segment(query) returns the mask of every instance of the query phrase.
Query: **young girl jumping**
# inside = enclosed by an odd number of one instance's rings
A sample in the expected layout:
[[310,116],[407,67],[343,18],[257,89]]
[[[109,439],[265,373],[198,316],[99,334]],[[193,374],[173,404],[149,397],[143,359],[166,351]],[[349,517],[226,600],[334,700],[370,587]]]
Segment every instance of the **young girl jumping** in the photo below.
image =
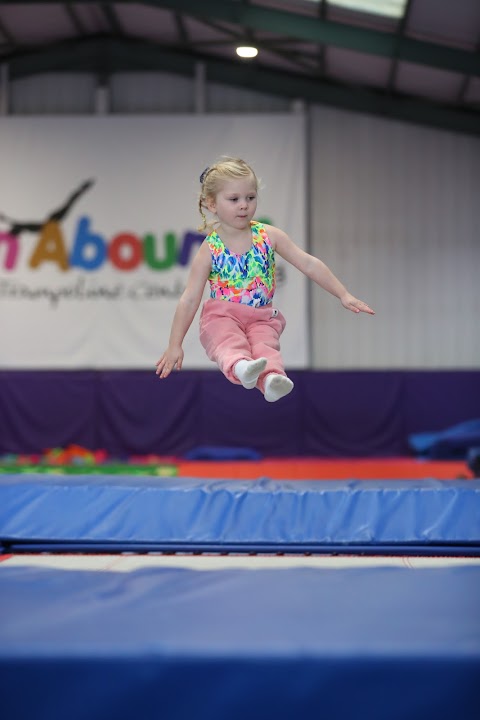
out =
[[[299,248],[282,230],[253,220],[257,205],[258,181],[253,169],[242,159],[224,158],[204,171],[200,177],[201,187],[199,210],[204,222],[199,231],[210,230],[193,261],[186,288],[179,301],[173,320],[168,347],[156,364],[156,375],[165,379],[174,369],[181,370],[184,355],[182,343],[199,307],[207,280],[210,284],[210,297],[203,305],[200,321],[200,340],[209,358],[217,364],[228,380],[247,389],[258,388],[268,402],[275,402],[292,391],[294,384],[285,374],[279,340],[286,323],[282,313],[272,305],[275,288],[275,252],[320,286],[338,298],[344,307],[356,313],[363,312],[373,315],[374,311],[365,303],[352,296],[323,262]],[[208,225],[204,207],[216,217],[214,223]]]

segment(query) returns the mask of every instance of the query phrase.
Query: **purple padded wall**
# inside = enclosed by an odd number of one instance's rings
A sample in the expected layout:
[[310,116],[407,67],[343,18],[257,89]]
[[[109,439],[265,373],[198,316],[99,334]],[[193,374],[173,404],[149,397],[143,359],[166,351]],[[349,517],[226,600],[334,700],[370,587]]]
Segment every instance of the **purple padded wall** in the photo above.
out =
[[267,456],[396,456],[408,453],[408,434],[424,431],[437,431],[480,415],[480,371],[291,371],[290,376],[295,383],[295,391],[277,403],[267,404],[257,390],[247,391],[231,384],[217,371],[183,371],[160,382],[153,371],[87,371],[0,371],[0,453],[37,453],[49,448],[76,443],[92,449],[103,448],[116,457],[140,454],[181,455],[193,448],[203,445],[249,447]]

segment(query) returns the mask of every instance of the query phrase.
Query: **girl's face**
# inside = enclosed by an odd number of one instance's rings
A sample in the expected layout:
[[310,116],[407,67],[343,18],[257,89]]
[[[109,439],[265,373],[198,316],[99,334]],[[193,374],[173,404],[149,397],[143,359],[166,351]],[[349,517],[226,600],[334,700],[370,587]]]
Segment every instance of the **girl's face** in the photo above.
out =
[[257,194],[256,183],[253,176],[244,178],[226,181],[221,188],[216,197],[211,199],[207,202],[207,206],[210,211],[217,216],[223,226],[228,226],[234,229],[240,230],[249,227],[250,222],[254,216],[257,206]]

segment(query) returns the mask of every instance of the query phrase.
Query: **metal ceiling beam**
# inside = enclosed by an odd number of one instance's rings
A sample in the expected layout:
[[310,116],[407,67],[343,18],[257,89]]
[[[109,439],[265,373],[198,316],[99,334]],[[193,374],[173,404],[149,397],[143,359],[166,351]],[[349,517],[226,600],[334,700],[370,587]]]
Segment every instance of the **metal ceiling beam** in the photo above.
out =
[[124,35],[124,30],[113,5],[113,3],[100,3],[100,7],[107,22],[112,32],[119,35]]
[[70,20],[78,35],[86,35],[86,29],[76,12],[75,8],[67,2],[63,2],[64,9]]
[[[207,20],[208,19],[197,19],[201,24],[223,34],[224,38],[219,42],[232,44],[238,41],[239,43],[243,38],[243,34],[237,31],[233,31],[229,28],[227,28],[215,22]],[[201,45],[205,43],[211,42],[213,43],[218,41],[193,41],[193,45]]]
[[15,47],[17,43],[13,35],[8,29],[5,25],[3,21],[0,20],[0,35],[2,35],[10,46]]
[[[457,95],[457,103],[460,105],[465,102],[465,99],[467,94],[467,90],[469,86],[471,80],[471,76],[466,75],[463,80],[460,88]],[[480,40],[476,46],[476,53],[480,56]]]
[[174,16],[175,22],[179,39],[179,44],[184,47],[187,47],[190,43],[190,39],[187,31],[185,22],[182,13],[176,12],[175,11]]
[[[324,45],[319,45],[317,55],[318,73],[321,77],[326,74],[326,49]],[[318,8],[318,17],[321,22],[326,22],[326,0],[320,0]]]
[[[310,17],[289,11],[270,8],[257,5],[246,5],[236,0],[149,0],[142,3],[156,8],[169,9],[203,19],[224,21],[237,25],[248,27],[256,31],[262,30],[289,36],[302,40],[321,44],[338,46],[359,52],[391,58],[395,57],[398,38],[396,33],[388,33],[351,25],[324,20],[314,16]],[[405,37],[402,41],[398,58],[406,61],[459,73],[480,76],[480,57],[475,53]],[[45,0],[6,0],[6,4],[16,5],[25,4],[41,6],[45,4]],[[50,0],[49,4],[63,4],[67,2],[78,4],[99,4],[94,0]],[[115,4],[136,4],[140,0],[115,0]]]
[[76,72],[163,71],[193,77],[195,72],[195,65],[198,61],[205,63],[208,80],[293,99],[302,98],[307,101],[388,118],[480,136],[480,125],[477,113],[469,110],[457,110],[432,103],[349,86],[323,81],[303,75],[272,70],[256,65],[241,64],[223,59],[215,59],[198,54],[168,50],[151,43],[115,37],[98,37],[91,39],[64,42],[36,52],[11,53],[4,58],[9,64],[11,80],[33,74],[59,71]]
[[395,54],[390,68],[389,77],[387,83],[387,88],[390,92],[394,92],[397,77],[401,44],[405,36],[406,29],[412,8],[413,0],[407,0],[407,2],[403,16],[399,23],[396,34],[397,40]]

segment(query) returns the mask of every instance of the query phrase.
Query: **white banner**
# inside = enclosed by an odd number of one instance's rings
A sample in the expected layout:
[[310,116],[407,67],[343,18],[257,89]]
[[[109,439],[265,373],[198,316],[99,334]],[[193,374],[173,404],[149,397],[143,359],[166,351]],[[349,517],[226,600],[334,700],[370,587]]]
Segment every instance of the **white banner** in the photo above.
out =
[[[152,368],[167,345],[172,318],[202,236],[196,231],[201,220],[198,210],[199,177],[203,169],[221,155],[239,156],[251,163],[261,180],[257,219],[264,219],[285,230],[300,247],[305,247],[305,130],[303,117],[297,115],[46,118],[0,118],[0,338],[0,368]],[[278,285],[275,303],[288,318],[282,348],[287,367],[304,367],[307,361],[306,320],[306,279],[297,271],[277,257]],[[197,317],[185,340],[185,368],[212,367],[199,342]]]

